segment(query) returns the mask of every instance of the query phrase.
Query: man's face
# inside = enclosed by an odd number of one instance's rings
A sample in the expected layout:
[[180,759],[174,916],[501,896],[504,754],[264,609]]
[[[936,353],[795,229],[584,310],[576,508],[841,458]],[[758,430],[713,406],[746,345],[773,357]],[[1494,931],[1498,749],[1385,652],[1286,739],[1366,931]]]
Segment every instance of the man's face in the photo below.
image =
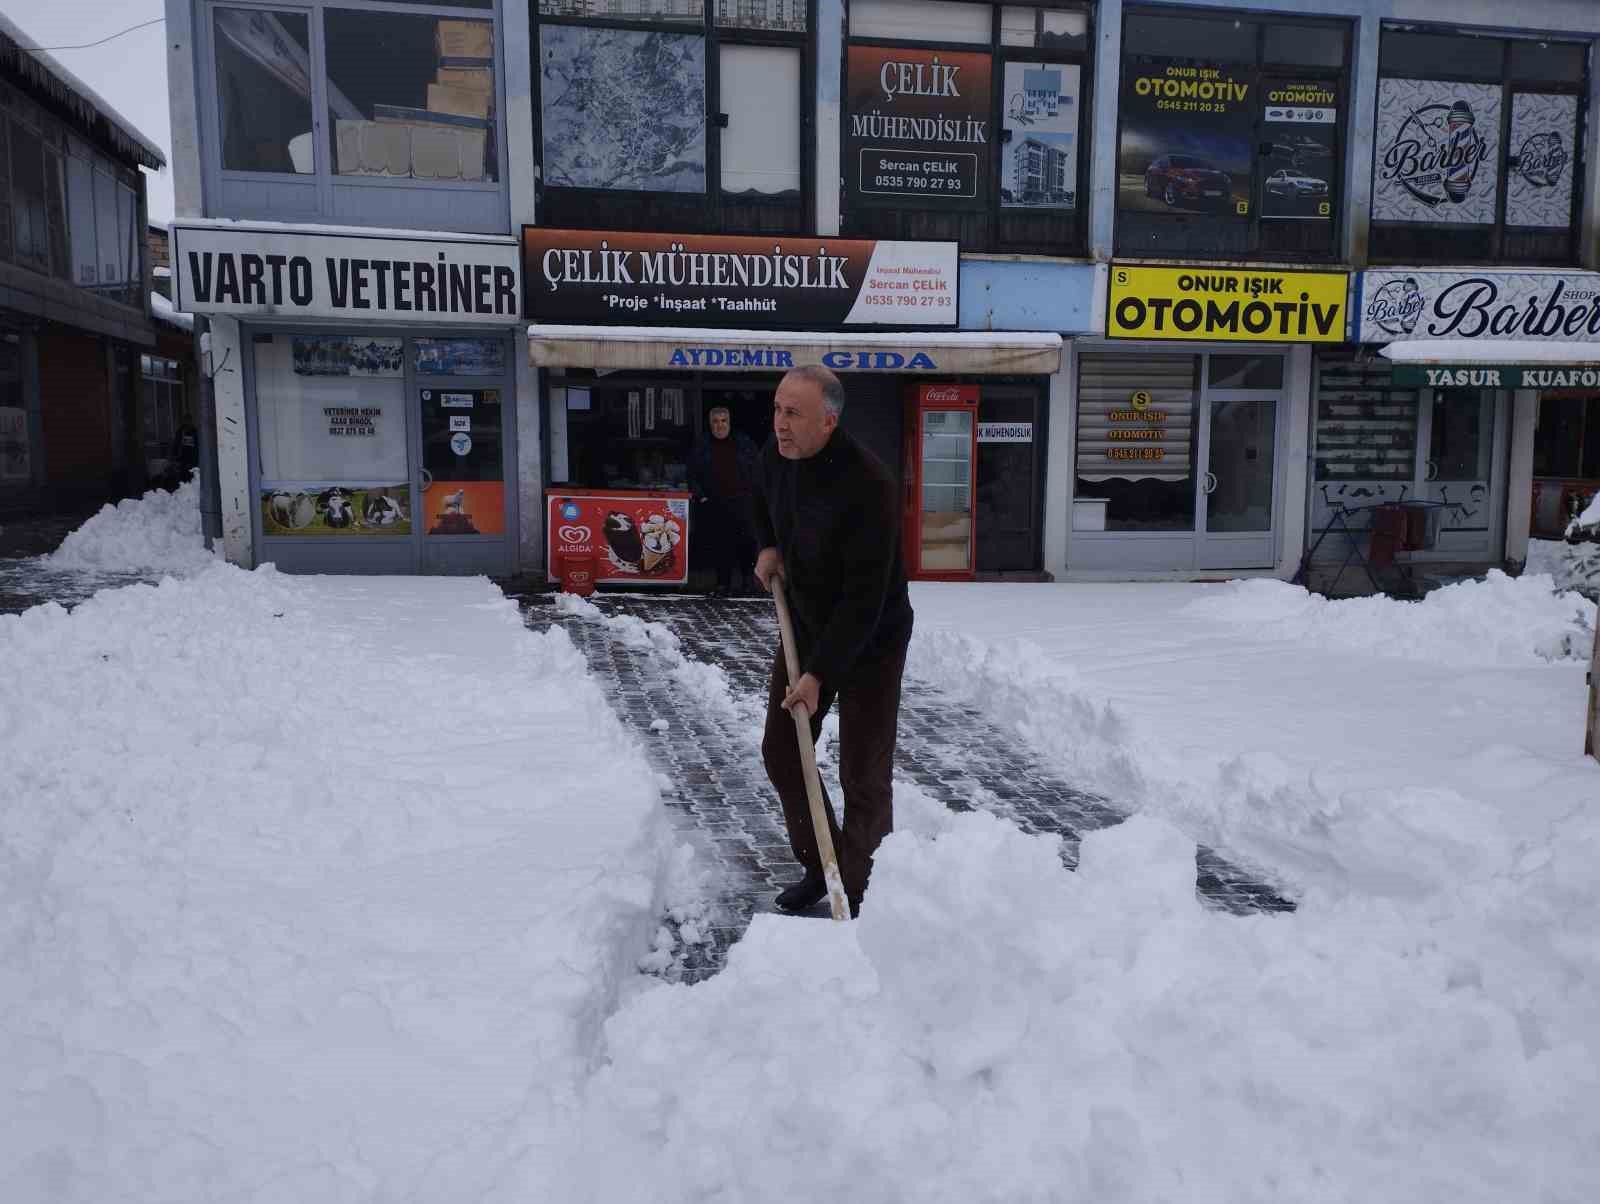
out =
[[775,396],[773,426],[780,455],[792,460],[809,458],[822,450],[837,425],[838,419],[826,409],[819,386],[805,379],[787,375],[780,383]]
[[709,422],[710,428],[713,438],[720,440],[725,439],[729,436],[731,424],[729,415],[725,412],[717,412],[710,415]]

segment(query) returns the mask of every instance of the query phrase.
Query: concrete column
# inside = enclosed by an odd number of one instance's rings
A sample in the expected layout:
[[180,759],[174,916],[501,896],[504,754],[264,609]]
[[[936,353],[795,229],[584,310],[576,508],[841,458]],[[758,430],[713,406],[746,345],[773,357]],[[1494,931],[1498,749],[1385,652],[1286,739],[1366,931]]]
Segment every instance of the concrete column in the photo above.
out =
[[256,565],[253,532],[254,499],[251,495],[243,359],[246,350],[238,320],[219,316],[210,318],[210,356],[203,356],[203,369],[212,374],[215,401],[218,474],[225,556],[229,563],[252,570]]
[[1514,391],[1510,419],[1506,506],[1505,548],[1504,559],[1517,572],[1526,563],[1531,522],[1533,453],[1540,394],[1537,390],[1520,389]]
[[1357,20],[1353,38],[1353,57],[1345,172],[1346,188],[1342,238],[1345,262],[1363,266],[1367,262],[1370,224],[1372,170],[1377,100],[1377,76],[1381,21],[1370,12]]
[[165,0],[165,21],[169,109],[171,118],[169,169],[173,174],[175,216],[179,218],[203,216],[204,208],[200,151],[200,124],[196,70],[196,46],[193,20],[195,5],[189,0]]
[[1311,468],[1309,454],[1312,407],[1314,358],[1313,348],[1307,345],[1295,345],[1290,350],[1285,362],[1287,388],[1278,420],[1287,424],[1286,436],[1280,443],[1284,460],[1281,470],[1284,485],[1279,516],[1281,534],[1276,575],[1286,581],[1295,574],[1307,545],[1308,502]]
[[1066,573],[1070,532],[1071,500],[1074,484],[1075,429],[1073,395],[1076,366],[1075,344],[1069,340],[1064,342],[1061,368],[1049,378],[1048,404],[1048,434],[1044,478],[1044,521],[1042,537],[1042,562],[1044,570],[1060,581]]
[[836,236],[840,233],[841,213],[841,159],[840,134],[843,50],[846,21],[843,0],[819,0],[816,7],[815,110],[815,205],[816,233],[826,236]]
[[517,411],[517,447],[516,486],[519,492],[519,525],[515,572],[528,574],[545,568],[543,476],[543,410],[538,369],[529,364],[526,337],[519,331],[514,347],[514,381]]
[[528,4],[506,4],[501,11],[502,41],[504,49],[505,134],[507,145],[511,232],[516,233],[523,224],[533,224],[536,219],[536,166],[535,122],[532,110],[532,55],[529,9]]
[[1094,69],[1095,90],[1092,115],[1092,150],[1088,202],[1090,209],[1089,255],[1096,261],[1107,262],[1113,254],[1114,221],[1118,183],[1117,152],[1118,105],[1121,74],[1121,39],[1123,20],[1123,0],[1102,0],[1097,18]]

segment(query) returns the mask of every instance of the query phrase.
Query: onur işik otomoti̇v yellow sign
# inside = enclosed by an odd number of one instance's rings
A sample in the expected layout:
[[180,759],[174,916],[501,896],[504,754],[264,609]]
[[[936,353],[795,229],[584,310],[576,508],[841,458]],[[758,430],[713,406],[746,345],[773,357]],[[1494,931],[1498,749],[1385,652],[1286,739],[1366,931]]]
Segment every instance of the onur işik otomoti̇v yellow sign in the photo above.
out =
[[1112,265],[1106,319],[1108,336],[1115,338],[1259,342],[1344,342],[1348,277],[1345,273],[1291,272],[1200,268],[1182,269]]

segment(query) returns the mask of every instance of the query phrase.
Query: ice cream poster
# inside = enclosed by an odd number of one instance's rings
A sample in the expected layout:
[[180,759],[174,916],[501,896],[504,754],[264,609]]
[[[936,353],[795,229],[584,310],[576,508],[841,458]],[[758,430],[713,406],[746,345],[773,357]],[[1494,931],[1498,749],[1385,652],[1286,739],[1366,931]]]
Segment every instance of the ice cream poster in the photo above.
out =
[[597,493],[548,495],[547,536],[547,568],[552,579],[559,578],[561,560],[577,558],[590,560],[595,581],[630,581],[655,584],[685,584],[687,577],[689,546],[688,493]]
[[1487,224],[1495,221],[1500,158],[1501,88],[1497,85],[1406,79],[1383,79],[1379,86],[1372,212],[1374,220],[1461,224]]

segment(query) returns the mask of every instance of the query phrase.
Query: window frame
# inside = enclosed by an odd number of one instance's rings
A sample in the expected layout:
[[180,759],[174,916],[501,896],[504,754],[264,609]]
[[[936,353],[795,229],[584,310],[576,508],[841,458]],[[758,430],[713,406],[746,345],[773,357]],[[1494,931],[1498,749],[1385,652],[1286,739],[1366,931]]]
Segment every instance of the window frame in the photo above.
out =
[[[1335,95],[1336,118],[1329,197],[1333,207],[1328,220],[1331,243],[1326,251],[1261,246],[1262,221],[1281,223],[1288,219],[1262,217],[1265,176],[1258,171],[1264,123],[1259,93],[1252,111],[1250,194],[1247,243],[1251,249],[1240,252],[1219,249],[1127,247],[1120,242],[1126,227],[1121,219],[1120,182],[1112,204],[1115,257],[1132,261],[1204,259],[1245,264],[1267,262],[1342,263],[1345,244],[1344,227],[1352,178],[1347,161],[1354,67],[1354,21],[1334,16],[1304,15],[1288,11],[1187,9],[1132,6],[1123,8],[1118,77],[1118,96],[1114,160],[1120,174],[1124,121],[1121,97],[1128,61],[1127,22],[1132,17],[1149,16],[1197,20],[1248,20],[1256,24],[1255,55],[1249,66],[1259,87],[1268,79],[1276,81],[1301,80],[1329,84]],[[1337,67],[1285,63],[1265,57],[1268,28],[1285,26],[1336,33],[1344,39],[1343,64]],[[1188,214],[1151,214],[1161,221],[1182,221]]]
[[[926,239],[958,242],[961,253],[1026,254],[1077,259],[1087,255],[1092,213],[1090,178],[1094,132],[1095,60],[1098,6],[1090,0],[1015,0],[978,0],[990,7],[991,25],[988,43],[918,40],[851,35],[847,12],[839,62],[841,93],[838,143],[841,169],[839,205],[841,234],[849,237]],[[850,193],[843,185],[850,115],[847,89],[849,53],[852,46],[891,48],[988,55],[991,65],[989,119],[992,135],[987,156],[991,185],[984,205],[969,207],[919,207],[910,202],[852,205]],[[1010,62],[1026,62],[1049,66],[1077,66],[1080,71],[1076,142],[1078,206],[1071,210],[1043,207],[1038,212],[1014,206],[1012,217],[1070,216],[1074,227],[1071,238],[1057,242],[1003,236],[1008,208],[1001,203],[1005,151],[1011,140],[1001,136],[1004,131],[1003,98],[1005,67]],[[1086,22],[1083,50],[1008,45],[1003,42],[1004,7],[1070,11],[1081,14]],[[976,217],[985,237],[891,229],[907,216],[913,220],[943,217],[966,224],[962,219]],[[882,221],[882,214],[896,214],[896,222]]]
[[[1425,79],[1441,82],[1498,86],[1501,98],[1494,223],[1439,223],[1381,220],[1373,215],[1380,150],[1374,135],[1372,160],[1369,168],[1368,259],[1371,264],[1432,264],[1451,263],[1501,265],[1510,262],[1570,268],[1581,264],[1584,177],[1587,170],[1584,131],[1589,120],[1589,89],[1593,73],[1592,55],[1581,39],[1531,35],[1523,38],[1502,32],[1464,30],[1455,26],[1406,22],[1382,23],[1375,85],[1379,90],[1386,79]],[[1509,185],[1510,132],[1515,98],[1520,94],[1564,95],[1577,98],[1570,190],[1571,198],[1566,250],[1561,256],[1532,256],[1525,246],[1509,253],[1504,249],[1509,235],[1555,235],[1559,227],[1509,226],[1506,220]],[[1476,38],[1501,42],[1501,66],[1496,79],[1482,73],[1438,71],[1422,75],[1383,68],[1381,38],[1393,33]],[[1548,42],[1585,47],[1584,78],[1578,82],[1539,80],[1512,74],[1513,49],[1517,42]],[[1419,253],[1412,247],[1384,250],[1380,233],[1393,230],[1431,233],[1450,245],[1437,257]],[[1459,237],[1467,232],[1487,237],[1486,251],[1481,255],[1462,255]]]
[[[720,25],[716,19],[716,0],[704,0],[701,22],[658,19],[541,14],[538,0],[527,0],[529,15],[530,88],[533,131],[531,152],[535,168],[535,224],[542,227],[589,229],[625,228],[642,231],[793,237],[815,230],[816,147],[815,143],[816,35],[818,0],[805,0],[807,27],[803,33]],[[548,184],[545,173],[541,55],[542,30],[546,25],[700,36],[704,41],[705,151],[706,188],[702,194],[634,189],[581,188]],[[727,203],[722,188],[722,128],[727,115],[721,94],[721,48],[723,44],[790,49],[800,53],[800,198],[798,207],[786,203],[751,201]],[[729,209],[797,216],[784,227],[758,228],[741,221],[728,222]],[[625,222],[619,219],[624,209],[633,211]]]
[[[424,0],[197,0],[203,85],[208,95],[201,107],[201,125],[205,146],[203,170],[216,183],[286,187],[315,195],[315,215],[336,214],[334,189],[346,187],[508,195],[509,156],[506,129],[506,110],[503,0],[494,0],[489,7],[471,8]],[[325,14],[330,9],[377,15],[387,14],[484,21],[492,24],[496,117],[493,127],[496,180],[455,181],[339,174],[334,168],[329,130]],[[305,15],[308,22],[311,88],[310,105],[312,127],[313,169],[310,173],[254,171],[224,167],[215,14],[217,9],[240,9]]]

